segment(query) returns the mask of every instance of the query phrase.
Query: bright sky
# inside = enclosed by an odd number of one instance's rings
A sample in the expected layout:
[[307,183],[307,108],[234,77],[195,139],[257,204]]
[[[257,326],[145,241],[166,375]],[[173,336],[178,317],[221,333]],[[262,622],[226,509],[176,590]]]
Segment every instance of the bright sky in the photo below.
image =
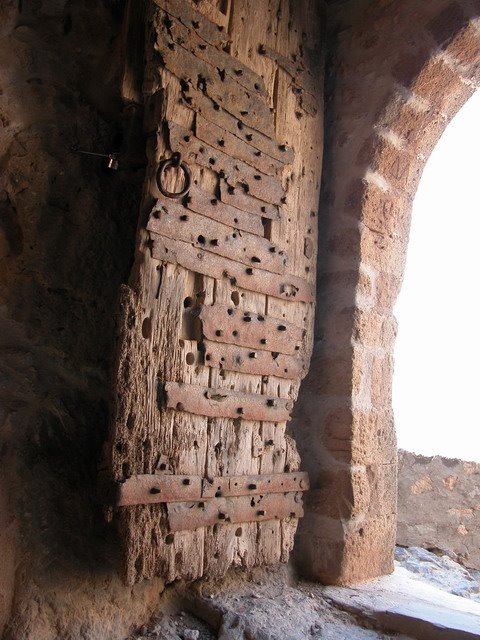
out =
[[393,402],[399,447],[425,455],[439,454],[445,456],[480,461],[480,91],[478,91],[457,114],[434,149],[426,165],[414,202],[405,278],[395,310],[399,328],[395,352]]

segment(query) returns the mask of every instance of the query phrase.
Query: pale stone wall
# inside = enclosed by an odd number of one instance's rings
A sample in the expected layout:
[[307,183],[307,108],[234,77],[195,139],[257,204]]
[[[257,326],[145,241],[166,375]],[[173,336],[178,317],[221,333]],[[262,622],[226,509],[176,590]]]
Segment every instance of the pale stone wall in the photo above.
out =
[[437,456],[427,457],[400,450],[399,455],[397,544],[405,546],[418,546],[430,549],[438,549],[468,567],[480,569],[480,463],[470,462]]

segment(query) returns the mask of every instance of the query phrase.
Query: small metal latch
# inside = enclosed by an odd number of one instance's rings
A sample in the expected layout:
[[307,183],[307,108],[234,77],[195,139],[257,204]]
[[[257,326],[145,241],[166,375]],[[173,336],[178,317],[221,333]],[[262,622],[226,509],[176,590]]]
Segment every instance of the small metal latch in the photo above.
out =
[[119,166],[118,155],[117,153],[107,154],[99,153],[87,151],[79,149],[74,148],[71,150],[77,153],[98,157],[107,158],[107,168],[113,170],[117,170]]

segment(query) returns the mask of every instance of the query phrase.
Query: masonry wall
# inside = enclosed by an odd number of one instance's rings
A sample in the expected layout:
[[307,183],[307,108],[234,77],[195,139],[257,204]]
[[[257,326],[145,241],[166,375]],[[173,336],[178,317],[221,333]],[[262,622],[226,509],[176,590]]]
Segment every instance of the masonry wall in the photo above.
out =
[[163,589],[161,580],[154,580],[132,589],[124,587],[117,575],[118,543],[114,530],[106,525],[96,498],[97,465],[107,425],[110,359],[115,337],[115,313],[119,286],[130,270],[143,167],[121,161],[118,172],[108,172],[102,159],[75,153],[74,148],[97,152],[122,151],[125,147],[121,137],[124,114],[119,96],[118,46],[120,39],[122,4],[100,0],[0,2],[0,636],[6,639],[37,640],[125,637],[131,626],[147,620]]
[[428,457],[399,450],[397,544],[404,546],[418,546],[429,549],[437,549],[468,567],[480,569],[480,463],[470,462],[438,456]]
[[391,403],[391,390],[396,322],[392,311],[402,283],[409,234],[411,205],[425,162],[449,121],[480,84],[479,2],[440,0],[392,2],[388,0],[349,0],[331,4],[326,76],[326,127],[319,249],[316,336],[310,373],[304,381],[296,407],[295,436],[312,481],[307,515],[300,526],[301,559],[312,578],[342,584],[369,579],[392,571],[395,538],[397,450]]

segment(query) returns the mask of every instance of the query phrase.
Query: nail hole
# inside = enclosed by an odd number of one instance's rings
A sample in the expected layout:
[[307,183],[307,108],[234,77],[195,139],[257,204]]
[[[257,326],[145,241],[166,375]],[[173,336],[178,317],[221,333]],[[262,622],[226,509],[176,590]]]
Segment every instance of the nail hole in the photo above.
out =
[[142,334],[145,339],[147,339],[151,338],[152,332],[152,323],[150,318],[146,317],[143,321],[142,326]]

